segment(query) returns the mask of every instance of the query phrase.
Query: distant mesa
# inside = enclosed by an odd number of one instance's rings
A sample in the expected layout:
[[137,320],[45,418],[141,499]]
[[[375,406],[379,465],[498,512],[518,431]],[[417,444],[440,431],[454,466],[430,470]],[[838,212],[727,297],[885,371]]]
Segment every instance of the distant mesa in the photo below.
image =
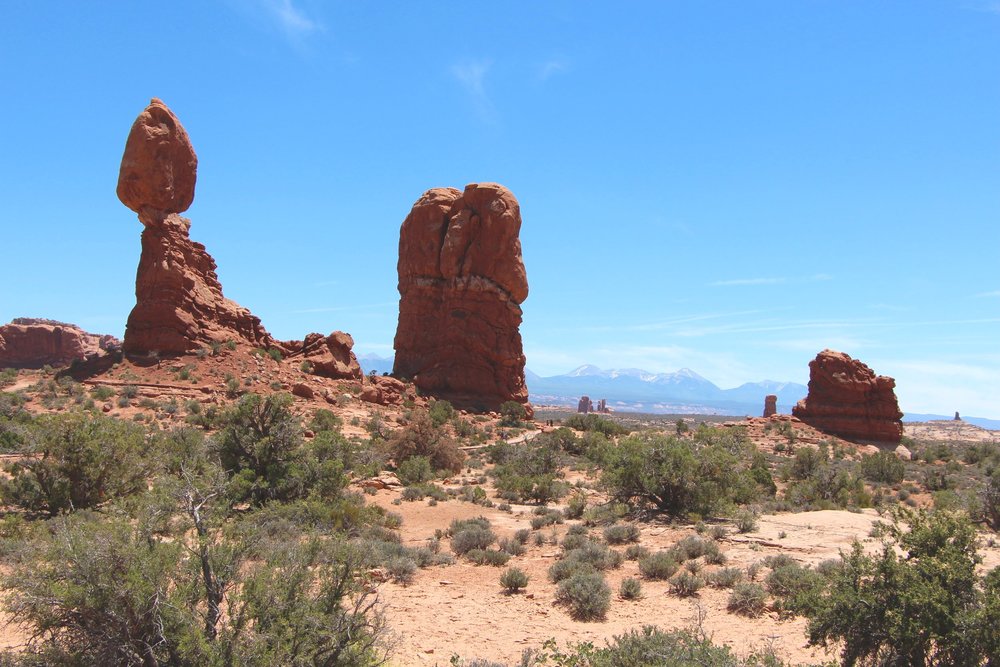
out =
[[324,374],[334,377],[361,377],[360,367],[351,350],[353,339],[339,331],[327,336],[312,333],[302,341],[284,343],[274,340],[261,323],[249,310],[224,297],[216,272],[216,264],[203,245],[189,240],[190,220],[179,216],[193,201],[197,168],[197,159],[187,133],[177,118],[163,102],[154,98],[133,124],[126,143],[120,170],[117,191],[120,200],[136,213],[144,226],[141,255],[136,278],[136,304],[128,317],[123,348],[128,355],[179,354],[193,352],[209,344],[233,340],[264,348],[277,348],[289,355],[305,357]]
[[793,408],[793,415],[818,430],[847,439],[898,444],[902,436],[902,417],[894,391],[895,381],[892,377],[878,376],[865,364],[844,353],[827,349],[822,351],[809,363],[810,377],[807,396]]
[[772,394],[765,396],[764,408],[762,416],[766,418],[776,414],[777,412],[777,395]]
[[519,328],[522,318],[521,304],[529,293],[519,237],[521,219],[518,201],[508,189],[495,183],[469,184],[463,192],[453,188],[430,189],[418,199],[401,226],[398,268],[400,307],[395,345],[394,376],[411,379],[424,394],[446,399],[458,407],[475,410],[497,410],[503,402],[515,401],[530,409],[524,371],[525,360]]
[[120,348],[122,342],[113,336],[88,333],[75,325],[47,319],[25,318],[16,318],[9,323],[0,327],[0,368],[40,368],[44,366],[63,366],[90,358],[105,352],[112,352]]

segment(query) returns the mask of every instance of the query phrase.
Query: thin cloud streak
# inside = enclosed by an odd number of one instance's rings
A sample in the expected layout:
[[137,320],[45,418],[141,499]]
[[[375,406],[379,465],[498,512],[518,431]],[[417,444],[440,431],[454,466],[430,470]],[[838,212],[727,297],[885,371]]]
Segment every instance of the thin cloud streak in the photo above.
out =
[[545,81],[554,75],[565,71],[568,69],[568,65],[562,60],[558,59],[552,59],[544,63],[539,67],[537,76],[540,81]]
[[293,5],[292,0],[264,0],[263,5],[264,9],[271,14],[283,31],[290,35],[304,35],[319,29],[320,25],[310,19],[300,10]]
[[477,60],[454,65],[450,68],[451,73],[466,91],[470,98],[478,115],[485,121],[493,121],[495,117],[495,110],[485,88],[485,79],[492,65],[492,60]]

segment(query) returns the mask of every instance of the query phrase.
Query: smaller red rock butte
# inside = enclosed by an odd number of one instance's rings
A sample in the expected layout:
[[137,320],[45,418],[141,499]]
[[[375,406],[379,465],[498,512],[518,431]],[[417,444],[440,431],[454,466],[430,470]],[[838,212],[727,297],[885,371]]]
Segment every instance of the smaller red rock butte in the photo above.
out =
[[763,413],[762,417],[769,417],[777,413],[776,403],[777,399],[777,395],[765,395],[765,401]]
[[495,183],[468,184],[464,192],[451,188],[430,189],[416,202],[401,227],[398,265],[400,310],[395,342],[394,376],[412,379],[424,394],[448,400],[458,407],[476,410],[497,410],[506,400],[522,403],[531,415],[524,375],[525,360],[519,329],[522,317],[520,305],[529,293],[519,238],[521,219],[518,202],[509,190]]
[[878,376],[865,364],[844,353],[826,349],[810,362],[810,377],[807,396],[793,408],[793,415],[818,430],[848,439],[884,443],[899,443],[902,436],[902,416],[894,391],[895,381],[892,377]]
[[46,365],[62,366],[120,347],[121,341],[110,335],[91,334],[74,325],[47,319],[16,318],[10,323],[0,327],[0,368],[40,368]]
[[187,134],[180,122],[161,100],[154,98],[133,124],[126,143],[116,192],[123,203],[138,214],[143,226],[142,251],[136,278],[136,304],[128,318],[123,346],[124,352],[131,355],[182,354],[195,351],[207,345],[233,340],[264,348],[279,348],[286,356],[301,357],[311,362],[316,374],[339,378],[360,378],[363,372],[351,350],[354,342],[349,335],[337,331],[330,335],[310,334],[302,341],[283,342],[274,340],[251,311],[224,297],[216,272],[216,264],[203,245],[189,239],[190,220],[179,216],[193,201],[196,179],[197,159]]

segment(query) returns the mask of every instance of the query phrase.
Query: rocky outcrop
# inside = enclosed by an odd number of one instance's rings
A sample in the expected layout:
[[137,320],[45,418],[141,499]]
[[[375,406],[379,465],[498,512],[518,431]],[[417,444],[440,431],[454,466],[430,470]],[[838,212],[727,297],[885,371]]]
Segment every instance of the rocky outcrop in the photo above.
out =
[[477,410],[496,410],[505,401],[516,401],[527,406],[528,394],[524,377],[524,358],[519,330],[522,316],[520,305],[529,294],[519,238],[521,220],[518,202],[510,191],[498,184],[486,183],[468,185],[464,192],[451,188],[429,189],[415,204],[401,227],[398,265],[400,310],[395,342],[394,375],[411,379],[423,393],[445,399],[462,408]]
[[405,383],[392,377],[372,376],[365,383],[359,396],[362,401],[385,406],[392,405],[402,405],[408,397]]
[[336,331],[327,336],[317,333],[309,333],[303,341],[279,342],[280,347],[285,350],[289,358],[307,360],[311,367],[310,373],[321,376],[338,379],[361,379],[363,372],[352,350],[354,342],[352,337],[347,333]]
[[776,408],[777,396],[775,395],[766,395],[764,404],[763,417],[769,417],[777,413],[777,406]]
[[40,368],[46,365],[62,366],[97,355],[104,351],[114,350],[120,347],[121,341],[110,335],[91,334],[74,325],[46,319],[16,318],[10,323],[0,327],[0,368]]
[[124,343],[125,352],[132,355],[156,353],[176,354],[194,351],[207,344],[235,339],[245,341],[256,346],[269,347],[273,342],[257,318],[249,311],[224,297],[216,272],[216,264],[203,245],[189,239],[190,220],[177,215],[191,204],[194,194],[197,160],[187,134],[179,121],[163,102],[155,98],[136,120],[127,140],[120,171],[117,192],[121,201],[137,213],[144,226],[141,256],[136,279],[136,304],[127,321]]
[[824,349],[810,364],[810,377],[807,396],[794,407],[793,414],[804,422],[823,432],[849,439],[876,442],[899,443],[902,436],[902,417],[894,391],[895,382],[893,378],[877,375],[865,364],[841,352]]
[[589,396],[584,395],[578,400],[577,412],[587,414],[593,411],[594,409],[593,403]]

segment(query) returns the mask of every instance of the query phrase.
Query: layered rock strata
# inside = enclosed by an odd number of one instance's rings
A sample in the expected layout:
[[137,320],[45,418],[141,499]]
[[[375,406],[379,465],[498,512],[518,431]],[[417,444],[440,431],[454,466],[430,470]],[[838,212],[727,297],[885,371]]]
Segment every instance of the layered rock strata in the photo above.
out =
[[525,362],[519,328],[522,318],[521,303],[528,297],[528,287],[519,238],[521,220],[518,202],[510,191],[495,183],[469,184],[463,192],[453,188],[438,188],[426,191],[415,204],[401,227],[398,265],[400,309],[395,345],[394,376],[412,379],[423,393],[448,400],[459,407],[475,410],[495,410],[507,400],[527,405],[528,395],[524,377]]
[[40,368],[46,365],[62,366],[97,355],[104,351],[116,350],[122,343],[113,336],[88,333],[75,325],[46,319],[16,318],[10,323],[0,327],[0,368]]
[[818,430],[848,439],[899,444],[902,436],[902,415],[894,392],[895,382],[892,377],[878,376],[865,364],[844,353],[831,350],[823,350],[809,363],[810,377],[807,396],[793,408],[793,415]]

